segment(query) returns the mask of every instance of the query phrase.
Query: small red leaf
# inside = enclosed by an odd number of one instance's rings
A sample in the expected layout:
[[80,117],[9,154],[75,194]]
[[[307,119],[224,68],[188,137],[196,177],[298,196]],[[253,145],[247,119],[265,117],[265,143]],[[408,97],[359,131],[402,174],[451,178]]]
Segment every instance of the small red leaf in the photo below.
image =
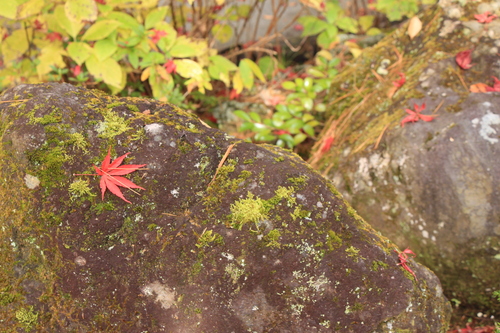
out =
[[482,14],[478,14],[474,15],[474,16],[479,23],[489,23],[494,19],[498,17],[495,15],[490,15],[489,11],[487,11]]
[[123,195],[119,187],[142,189],[145,190],[128,179],[120,176],[125,175],[137,170],[142,167],[146,166],[146,164],[136,165],[120,165],[129,153],[127,153],[117,158],[111,163],[111,159],[110,155],[111,151],[111,147],[110,147],[107,154],[102,162],[101,167],[93,166],[96,171],[96,175],[101,176],[100,183],[102,198],[104,200],[104,195],[107,189],[112,193],[128,203],[130,203]]
[[428,122],[433,120],[436,116],[437,115],[422,115],[420,112],[426,109],[426,105],[424,102],[423,104],[419,106],[419,105],[415,103],[414,106],[415,111],[414,111],[410,109],[405,109],[405,110],[408,114],[408,116],[404,117],[401,122],[401,126],[404,127],[404,124],[407,123],[413,122],[417,122],[421,120]]
[[457,64],[463,69],[468,69],[472,67],[471,62],[472,61],[471,57],[472,49],[470,49],[457,53],[457,54],[455,58]]

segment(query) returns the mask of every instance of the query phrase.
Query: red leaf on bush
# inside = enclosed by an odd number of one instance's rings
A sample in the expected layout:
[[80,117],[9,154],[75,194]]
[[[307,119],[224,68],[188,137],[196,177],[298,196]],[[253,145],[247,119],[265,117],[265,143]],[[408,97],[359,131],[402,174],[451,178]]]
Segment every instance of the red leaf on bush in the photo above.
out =
[[161,38],[166,36],[167,34],[165,31],[161,30],[151,29],[151,32],[153,32],[153,34],[151,37],[152,42],[155,44],[157,44]]
[[171,74],[176,72],[176,64],[172,61],[174,60],[170,59],[164,64],[164,66],[167,72]]
[[81,67],[82,66],[78,65],[73,68],[71,68],[71,71],[75,77],[79,75],[81,72]]
[[423,111],[426,107],[425,103],[424,103],[420,106],[414,104],[415,111],[408,109],[404,110],[409,114],[401,121],[401,126],[404,127],[404,124],[407,123],[413,122],[417,122],[421,120],[428,122],[432,121],[436,116],[434,115],[423,115],[419,112]]
[[[104,195],[107,189],[112,193],[128,203],[132,203],[123,196],[123,194],[119,188],[119,187],[143,189],[143,188],[135,184],[128,179],[120,176],[128,174],[142,167],[146,166],[146,164],[136,165],[120,165],[129,153],[127,153],[117,158],[111,163],[110,153],[111,147],[110,148],[100,167],[93,165],[97,174],[89,174],[92,175],[97,175],[101,176],[100,185],[102,195],[102,199],[104,199]],[[78,175],[90,175],[88,174],[75,174]]]
[[467,50],[457,53],[457,54],[455,58],[457,64],[463,69],[468,69],[472,67],[471,62],[472,61],[471,57],[472,49],[468,50]]
[[494,19],[498,17],[495,15],[490,15],[489,11],[487,11],[482,14],[478,14],[474,15],[474,16],[479,23],[489,23]]
[[46,35],[46,39],[50,40],[51,42],[55,42],[53,41],[57,40],[61,41],[62,39],[62,38],[61,34],[60,34],[56,32],[51,32]]

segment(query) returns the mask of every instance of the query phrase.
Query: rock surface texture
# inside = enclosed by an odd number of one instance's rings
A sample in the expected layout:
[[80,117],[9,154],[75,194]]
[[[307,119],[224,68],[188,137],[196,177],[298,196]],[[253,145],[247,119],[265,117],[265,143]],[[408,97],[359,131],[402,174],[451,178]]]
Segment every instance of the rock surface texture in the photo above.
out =
[[[295,155],[272,146],[259,146],[230,138],[220,131],[206,127],[190,114],[169,105],[149,100],[118,98],[64,84],[21,85],[3,93],[0,105],[1,168],[0,205],[1,230],[0,313],[3,327],[46,330],[53,332],[368,332],[446,332],[450,310],[436,275],[410,258],[408,263],[418,280],[400,266],[395,245],[377,233],[355,213],[329,183]],[[122,164],[147,164],[147,169],[140,169],[125,176],[146,190],[121,189],[131,205],[107,191],[102,201],[98,177],[74,175],[94,173],[93,163],[100,166],[110,147],[112,159],[130,152]]]
[[[434,271],[440,278],[447,296],[458,300],[464,305],[472,305],[487,314],[499,316],[500,304],[491,294],[500,288],[500,151],[500,92],[471,93],[471,85],[481,83],[493,87],[495,81],[491,76],[500,77],[500,64],[497,47],[500,37],[494,33],[500,25],[500,19],[485,25],[479,23],[473,15],[496,9],[484,3],[467,5],[467,11],[457,3],[440,1],[442,8],[437,6],[420,17],[425,28],[412,42],[406,34],[406,25],[359,58],[354,67],[346,71],[334,84],[359,87],[361,94],[341,100],[341,116],[333,116],[322,138],[335,137],[336,145],[327,153],[313,161],[313,165],[329,178],[363,218],[402,248],[409,247],[418,254],[418,260]],[[400,124],[407,114],[404,109],[414,109],[415,104],[426,107],[422,114],[438,116],[433,121]],[[472,48],[472,68],[464,70],[458,67],[455,54]],[[383,81],[376,79],[371,68],[377,68],[384,58],[393,65]],[[403,72],[407,80],[390,99],[388,94],[400,78]],[[340,96],[332,96],[333,101]]]

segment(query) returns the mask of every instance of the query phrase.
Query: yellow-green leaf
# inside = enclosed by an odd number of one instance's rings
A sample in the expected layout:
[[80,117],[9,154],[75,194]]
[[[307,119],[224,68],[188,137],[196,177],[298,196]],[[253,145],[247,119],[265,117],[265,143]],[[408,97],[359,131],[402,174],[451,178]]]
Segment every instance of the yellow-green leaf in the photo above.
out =
[[89,21],[94,22],[97,18],[98,11],[97,8],[97,3],[93,0],[66,0],[65,7],[64,5],[66,15],[69,19],[76,22]]
[[40,78],[51,71],[51,66],[56,66],[54,67],[62,68],[66,66],[63,57],[66,53],[62,46],[62,44],[59,40],[59,42],[55,42],[48,45],[41,50],[41,53],[38,58],[39,62],[37,66],[37,72]]
[[94,54],[98,59],[99,61],[103,61],[114,54],[118,48],[115,42],[111,40],[107,39],[103,39],[96,42],[94,46]]
[[222,43],[225,43],[229,41],[233,35],[233,28],[227,24],[223,24],[219,23],[219,24],[214,25],[211,30],[212,34],[216,40]]
[[92,55],[87,59],[85,63],[88,70],[95,78],[101,79],[107,84],[111,86],[120,87],[122,83],[122,70],[119,64],[112,58],[108,58],[103,61],[99,61],[96,56]]
[[28,50],[29,44],[28,39],[27,41],[27,36],[31,36],[32,32],[31,33],[32,29],[28,29],[26,32],[24,28],[16,30],[8,37],[1,42],[2,53],[4,62],[6,63],[16,59],[16,58],[20,57]]
[[103,39],[107,37],[116,30],[117,27],[121,25],[118,21],[112,20],[103,20],[95,23],[89,28],[83,36],[82,40],[94,41]]
[[168,10],[168,7],[164,6],[155,9],[149,13],[146,17],[144,25],[145,29],[148,30],[154,27],[158,23],[164,20]]
[[366,16],[361,16],[358,20],[359,24],[363,31],[367,31],[373,24],[374,20],[375,17],[372,15],[364,15]]
[[262,72],[259,67],[256,63],[249,59],[244,59],[240,62],[242,62],[246,63],[256,77],[263,82],[266,82],[266,80]]
[[62,29],[64,29],[75,41],[78,34],[85,24],[83,23],[71,20],[67,17],[63,6],[61,5],[57,6],[54,12],[54,16],[56,21]]
[[222,56],[218,55],[213,55],[215,56],[210,56],[209,59],[215,66],[225,70],[226,71],[233,71],[238,69],[238,67],[232,62],[226,58]]
[[[23,19],[36,14],[39,14],[41,10],[44,6],[46,1],[42,0],[30,0],[26,2],[19,6],[17,11],[18,13],[16,19]],[[12,0],[10,0],[6,2],[10,2]],[[3,2],[1,6],[4,6]]]
[[239,66],[239,71],[243,85],[246,89],[250,89],[253,87],[254,83],[254,75],[250,66],[248,62],[243,60],[248,60],[246,59],[241,60]]
[[243,88],[243,83],[240,72],[238,70],[233,77],[233,88],[237,91],[235,92],[239,94],[242,92]]
[[200,79],[203,73],[202,67],[196,62],[192,60],[188,59],[175,59],[174,62],[176,66],[176,73],[185,78],[197,78],[198,76]]
[[183,58],[192,57],[196,56],[197,51],[188,45],[175,45],[171,48],[170,52],[171,56],[178,58]]
[[0,15],[9,19],[15,19],[17,15],[18,6],[19,6],[18,2],[15,0],[8,0],[10,1],[5,1],[0,7]]
[[82,65],[88,58],[92,53],[92,49],[87,43],[81,42],[73,42],[68,45],[67,50],[67,51],[69,55],[78,65]]

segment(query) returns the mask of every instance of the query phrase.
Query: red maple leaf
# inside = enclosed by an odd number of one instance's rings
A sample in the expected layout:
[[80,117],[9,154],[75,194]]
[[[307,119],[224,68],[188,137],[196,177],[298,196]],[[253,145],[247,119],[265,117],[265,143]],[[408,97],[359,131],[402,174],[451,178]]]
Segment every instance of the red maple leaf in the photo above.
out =
[[157,44],[161,38],[166,36],[167,34],[165,31],[161,30],[151,29],[151,32],[153,32],[153,34],[151,37],[152,42],[155,44]]
[[457,64],[463,69],[468,69],[472,67],[471,62],[472,61],[471,57],[472,49],[470,49],[457,53],[457,54],[455,58]]
[[392,82],[395,87],[399,88],[403,86],[406,81],[405,74],[403,73],[399,73],[400,79],[396,81],[394,81]]
[[120,176],[128,174],[142,167],[146,166],[146,164],[136,165],[120,165],[129,153],[127,153],[117,158],[111,163],[110,153],[112,148],[110,147],[107,154],[102,163],[100,168],[93,164],[93,166],[97,174],[74,174],[77,175],[97,175],[101,176],[100,185],[102,195],[102,199],[104,199],[104,195],[107,189],[112,193],[128,203],[132,203],[123,196],[123,194],[119,188],[119,186],[131,189],[134,188],[146,190],[145,189],[135,184],[128,179]]
[[482,14],[478,14],[474,15],[474,16],[479,23],[490,23],[493,19],[497,18],[497,15],[490,15],[490,13],[491,12],[487,11]]
[[424,102],[421,106],[414,104],[415,111],[408,109],[405,110],[409,115],[404,118],[401,122],[401,125],[403,128],[405,123],[413,122],[417,122],[421,120],[428,122],[432,121],[436,116],[434,115],[422,115],[420,112],[424,110],[426,106]]
[[489,86],[486,87],[486,91],[491,92],[500,92],[500,80],[497,78],[493,76],[494,81],[493,87],[489,87]]
[[418,280],[415,274],[409,267],[407,264],[408,260],[408,254],[412,255],[414,258],[416,255],[416,254],[408,248],[401,252],[394,250],[398,255],[399,261],[401,261],[397,264],[400,265],[406,270],[414,276],[415,280]]
[[331,137],[326,138],[323,143],[320,150],[321,150],[322,153],[325,153],[329,151],[334,141],[334,137],[333,136],[329,136]]

